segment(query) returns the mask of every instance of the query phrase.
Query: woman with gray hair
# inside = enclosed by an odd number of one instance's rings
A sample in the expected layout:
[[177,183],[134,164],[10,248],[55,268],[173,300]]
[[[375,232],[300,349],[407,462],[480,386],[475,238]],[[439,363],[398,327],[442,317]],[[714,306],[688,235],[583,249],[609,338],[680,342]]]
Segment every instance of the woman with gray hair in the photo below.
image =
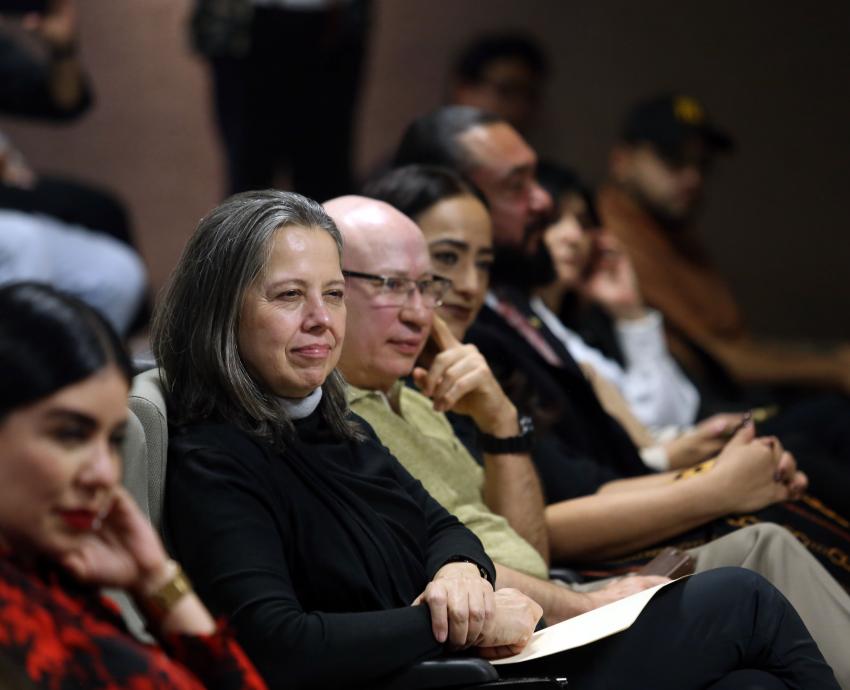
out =
[[[347,410],[341,377],[335,370],[346,329],[340,233],[320,205],[295,193],[264,191],[235,195],[203,218],[181,257],[154,323],[154,351],[164,371],[172,429],[166,493],[165,534],[205,601],[217,612],[229,616],[245,649],[272,687],[375,686],[376,680],[442,651],[477,646],[490,656],[517,652],[525,645],[542,611],[537,604],[513,589],[493,593],[494,568],[477,538],[433,500],[378,441],[370,427]],[[434,289],[421,280],[410,289]]]

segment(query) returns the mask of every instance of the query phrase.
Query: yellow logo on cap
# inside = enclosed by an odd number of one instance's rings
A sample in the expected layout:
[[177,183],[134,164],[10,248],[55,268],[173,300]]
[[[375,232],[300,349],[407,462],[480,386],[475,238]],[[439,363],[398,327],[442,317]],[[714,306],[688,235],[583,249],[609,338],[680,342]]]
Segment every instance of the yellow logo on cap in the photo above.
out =
[[700,103],[691,97],[683,96],[675,97],[674,104],[674,112],[677,119],[689,125],[701,125],[705,119],[705,113]]

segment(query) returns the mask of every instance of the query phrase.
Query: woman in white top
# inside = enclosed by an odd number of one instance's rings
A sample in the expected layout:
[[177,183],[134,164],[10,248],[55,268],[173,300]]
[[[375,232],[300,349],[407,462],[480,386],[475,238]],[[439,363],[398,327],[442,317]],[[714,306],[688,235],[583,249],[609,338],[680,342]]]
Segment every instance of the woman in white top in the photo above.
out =
[[[540,181],[550,192],[558,208],[558,217],[545,232],[544,238],[556,270],[557,280],[537,291],[530,304],[537,316],[583,367],[593,382],[600,378],[613,386],[628,404],[629,411],[639,424],[625,424],[644,451],[644,461],[656,469],[666,469],[686,438],[689,451],[699,449],[692,460],[709,456],[708,450],[718,450],[740,422],[742,415],[719,415],[708,420],[693,430],[700,403],[699,393],[674,360],[667,347],[661,314],[644,304],[630,260],[615,240],[602,229],[588,188],[568,169],[547,165],[540,173]],[[623,364],[586,342],[580,334],[566,325],[560,317],[572,307],[587,302],[594,303],[610,316],[617,345],[622,355]],[[649,430],[657,443],[647,452],[647,442],[640,425]]]

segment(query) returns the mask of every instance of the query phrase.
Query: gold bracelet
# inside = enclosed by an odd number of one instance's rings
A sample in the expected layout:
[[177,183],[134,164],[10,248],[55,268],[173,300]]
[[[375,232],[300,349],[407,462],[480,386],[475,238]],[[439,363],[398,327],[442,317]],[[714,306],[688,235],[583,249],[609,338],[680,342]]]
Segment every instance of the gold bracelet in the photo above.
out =
[[157,619],[163,619],[173,607],[186,595],[193,591],[191,583],[179,564],[171,559],[169,565],[173,564],[174,572],[168,581],[152,593],[141,596],[141,605],[148,613]]
[[684,470],[675,475],[674,480],[688,479],[699,474],[706,473],[712,469],[716,461],[712,459],[703,462],[693,467]]

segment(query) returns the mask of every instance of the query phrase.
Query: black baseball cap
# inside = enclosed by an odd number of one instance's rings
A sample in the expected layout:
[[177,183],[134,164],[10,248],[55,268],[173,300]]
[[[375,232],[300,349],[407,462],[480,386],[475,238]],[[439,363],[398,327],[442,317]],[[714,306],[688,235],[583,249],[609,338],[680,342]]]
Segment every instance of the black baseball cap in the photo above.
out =
[[680,153],[685,142],[695,136],[701,138],[707,147],[715,152],[731,152],[735,147],[735,142],[729,134],[712,123],[705,108],[700,101],[693,97],[682,94],[664,94],[638,104],[632,109],[627,117],[621,134],[623,141],[630,143],[649,143],[656,147],[663,156],[674,157]]

